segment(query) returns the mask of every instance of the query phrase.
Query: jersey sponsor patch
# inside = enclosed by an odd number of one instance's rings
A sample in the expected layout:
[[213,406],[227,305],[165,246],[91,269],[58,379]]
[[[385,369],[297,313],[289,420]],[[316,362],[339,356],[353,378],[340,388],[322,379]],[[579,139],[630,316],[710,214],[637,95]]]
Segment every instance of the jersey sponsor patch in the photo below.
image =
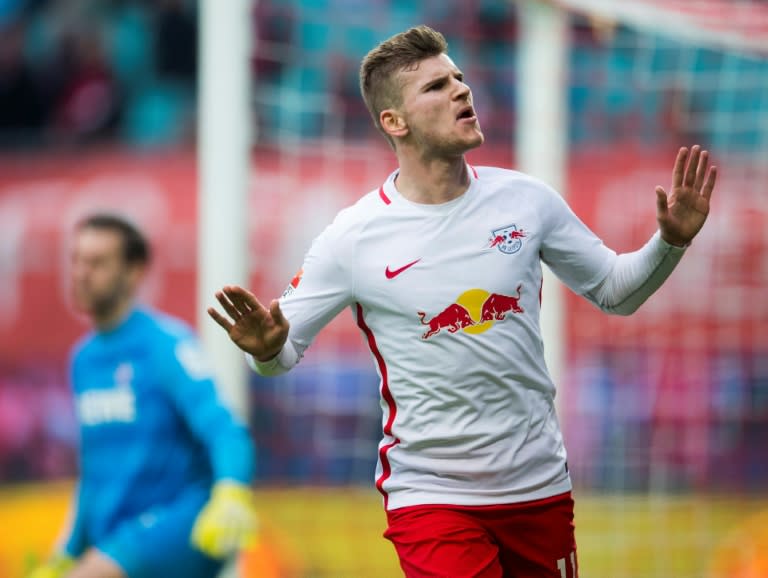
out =
[[134,390],[128,385],[119,385],[106,389],[89,390],[78,395],[76,403],[78,416],[81,423],[87,426],[94,426],[107,423],[130,423],[136,420],[136,407]]
[[503,321],[508,314],[521,314],[525,312],[520,304],[522,284],[516,288],[516,295],[507,295],[496,293],[490,293],[482,289],[476,288],[465,291],[457,297],[456,301],[448,305],[441,311],[429,318],[424,311],[417,311],[421,324],[428,327],[421,339],[426,340],[439,333],[442,329],[446,329],[450,334],[460,331],[471,334],[480,334],[491,328],[496,321]]
[[189,377],[194,380],[200,380],[212,377],[212,368],[206,356],[200,346],[195,342],[189,340],[177,344],[175,351],[176,357],[182,367]]
[[303,268],[298,270],[298,271],[292,279],[290,283],[283,293],[281,297],[286,297],[292,294],[296,289],[299,285],[303,276]]

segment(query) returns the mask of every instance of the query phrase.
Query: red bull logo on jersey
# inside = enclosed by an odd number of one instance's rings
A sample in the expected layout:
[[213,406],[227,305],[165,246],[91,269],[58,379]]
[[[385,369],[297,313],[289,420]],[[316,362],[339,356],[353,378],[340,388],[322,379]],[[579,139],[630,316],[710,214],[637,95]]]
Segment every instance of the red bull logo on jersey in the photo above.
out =
[[427,340],[445,330],[449,333],[455,333],[461,330],[467,333],[476,334],[483,333],[492,327],[495,322],[504,320],[509,313],[515,314],[524,313],[524,309],[520,306],[521,290],[522,286],[518,285],[515,296],[493,293],[480,289],[471,289],[459,295],[456,301],[429,319],[424,311],[417,311],[421,324],[427,327],[422,339]]
[[522,239],[527,236],[523,229],[519,229],[513,224],[492,231],[488,243],[488,248],[496,248],[503,253],[508,254],[513,254],[519,251],[522,246]]

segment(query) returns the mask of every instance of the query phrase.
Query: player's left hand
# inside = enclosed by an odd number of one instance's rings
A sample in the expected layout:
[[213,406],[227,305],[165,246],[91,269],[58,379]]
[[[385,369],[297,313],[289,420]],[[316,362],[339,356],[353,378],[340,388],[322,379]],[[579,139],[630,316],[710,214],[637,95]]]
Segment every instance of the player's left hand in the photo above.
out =
[[200,550],[213,558],[223,558],[253,544],[257,537],[258,525],[253,493],[247,485],[231,480],[221,480],[214,485],[209,501],[203,508],[197,518],[192,531],[191,538],[192,544]]
[[657,219],[662,238],[671,245],[685,246],[695,237],[705,222],[710,210],[710,200],[714,187],[718,169],[714,165],[708,168],[709,160],[709,153],[698,145],[694,145],[690,150],[684,147],[679,150],[674,167],[671,191],[667,193],[662,186],[656,187],[657,203]]

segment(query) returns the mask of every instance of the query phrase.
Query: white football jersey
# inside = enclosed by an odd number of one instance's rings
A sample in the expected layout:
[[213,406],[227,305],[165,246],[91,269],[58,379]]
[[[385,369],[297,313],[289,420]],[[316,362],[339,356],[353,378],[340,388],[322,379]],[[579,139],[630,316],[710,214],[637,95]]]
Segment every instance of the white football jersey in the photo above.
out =
[[374,478],[388,509],[420,504],[492,505],[539,499],[566,492],[571,488],[563,442],[554,404],[555,388],[546,369],[539,320],[543,260],[578,295],[590,291],[607,276],[617,256],[577,218],[557,193],[538,180],[508,169],[471,167],[471,182],[465,195],[441,205],[414,204],[401,196],[394,185],[394,172],[381,187],[339,213],[335,220],[313,241],[300,272],[281,299],[281,308],[290,323],[289,342],[300,355],[322,328],[345,307],[351,307],[379,371],[383,431]]

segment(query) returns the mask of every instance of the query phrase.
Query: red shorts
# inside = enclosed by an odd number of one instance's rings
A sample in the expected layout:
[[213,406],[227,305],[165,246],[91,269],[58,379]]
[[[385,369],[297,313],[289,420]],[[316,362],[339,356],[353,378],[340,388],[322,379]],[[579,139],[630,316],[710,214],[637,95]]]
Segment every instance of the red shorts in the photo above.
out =
[[394,545],[407,578],[578,578],[578,570],[574,529],[574,503],[570,492],[550,498],[515,504],[487,506],[426,505],[406,507],[387,512],[388,528],[384,534]]

